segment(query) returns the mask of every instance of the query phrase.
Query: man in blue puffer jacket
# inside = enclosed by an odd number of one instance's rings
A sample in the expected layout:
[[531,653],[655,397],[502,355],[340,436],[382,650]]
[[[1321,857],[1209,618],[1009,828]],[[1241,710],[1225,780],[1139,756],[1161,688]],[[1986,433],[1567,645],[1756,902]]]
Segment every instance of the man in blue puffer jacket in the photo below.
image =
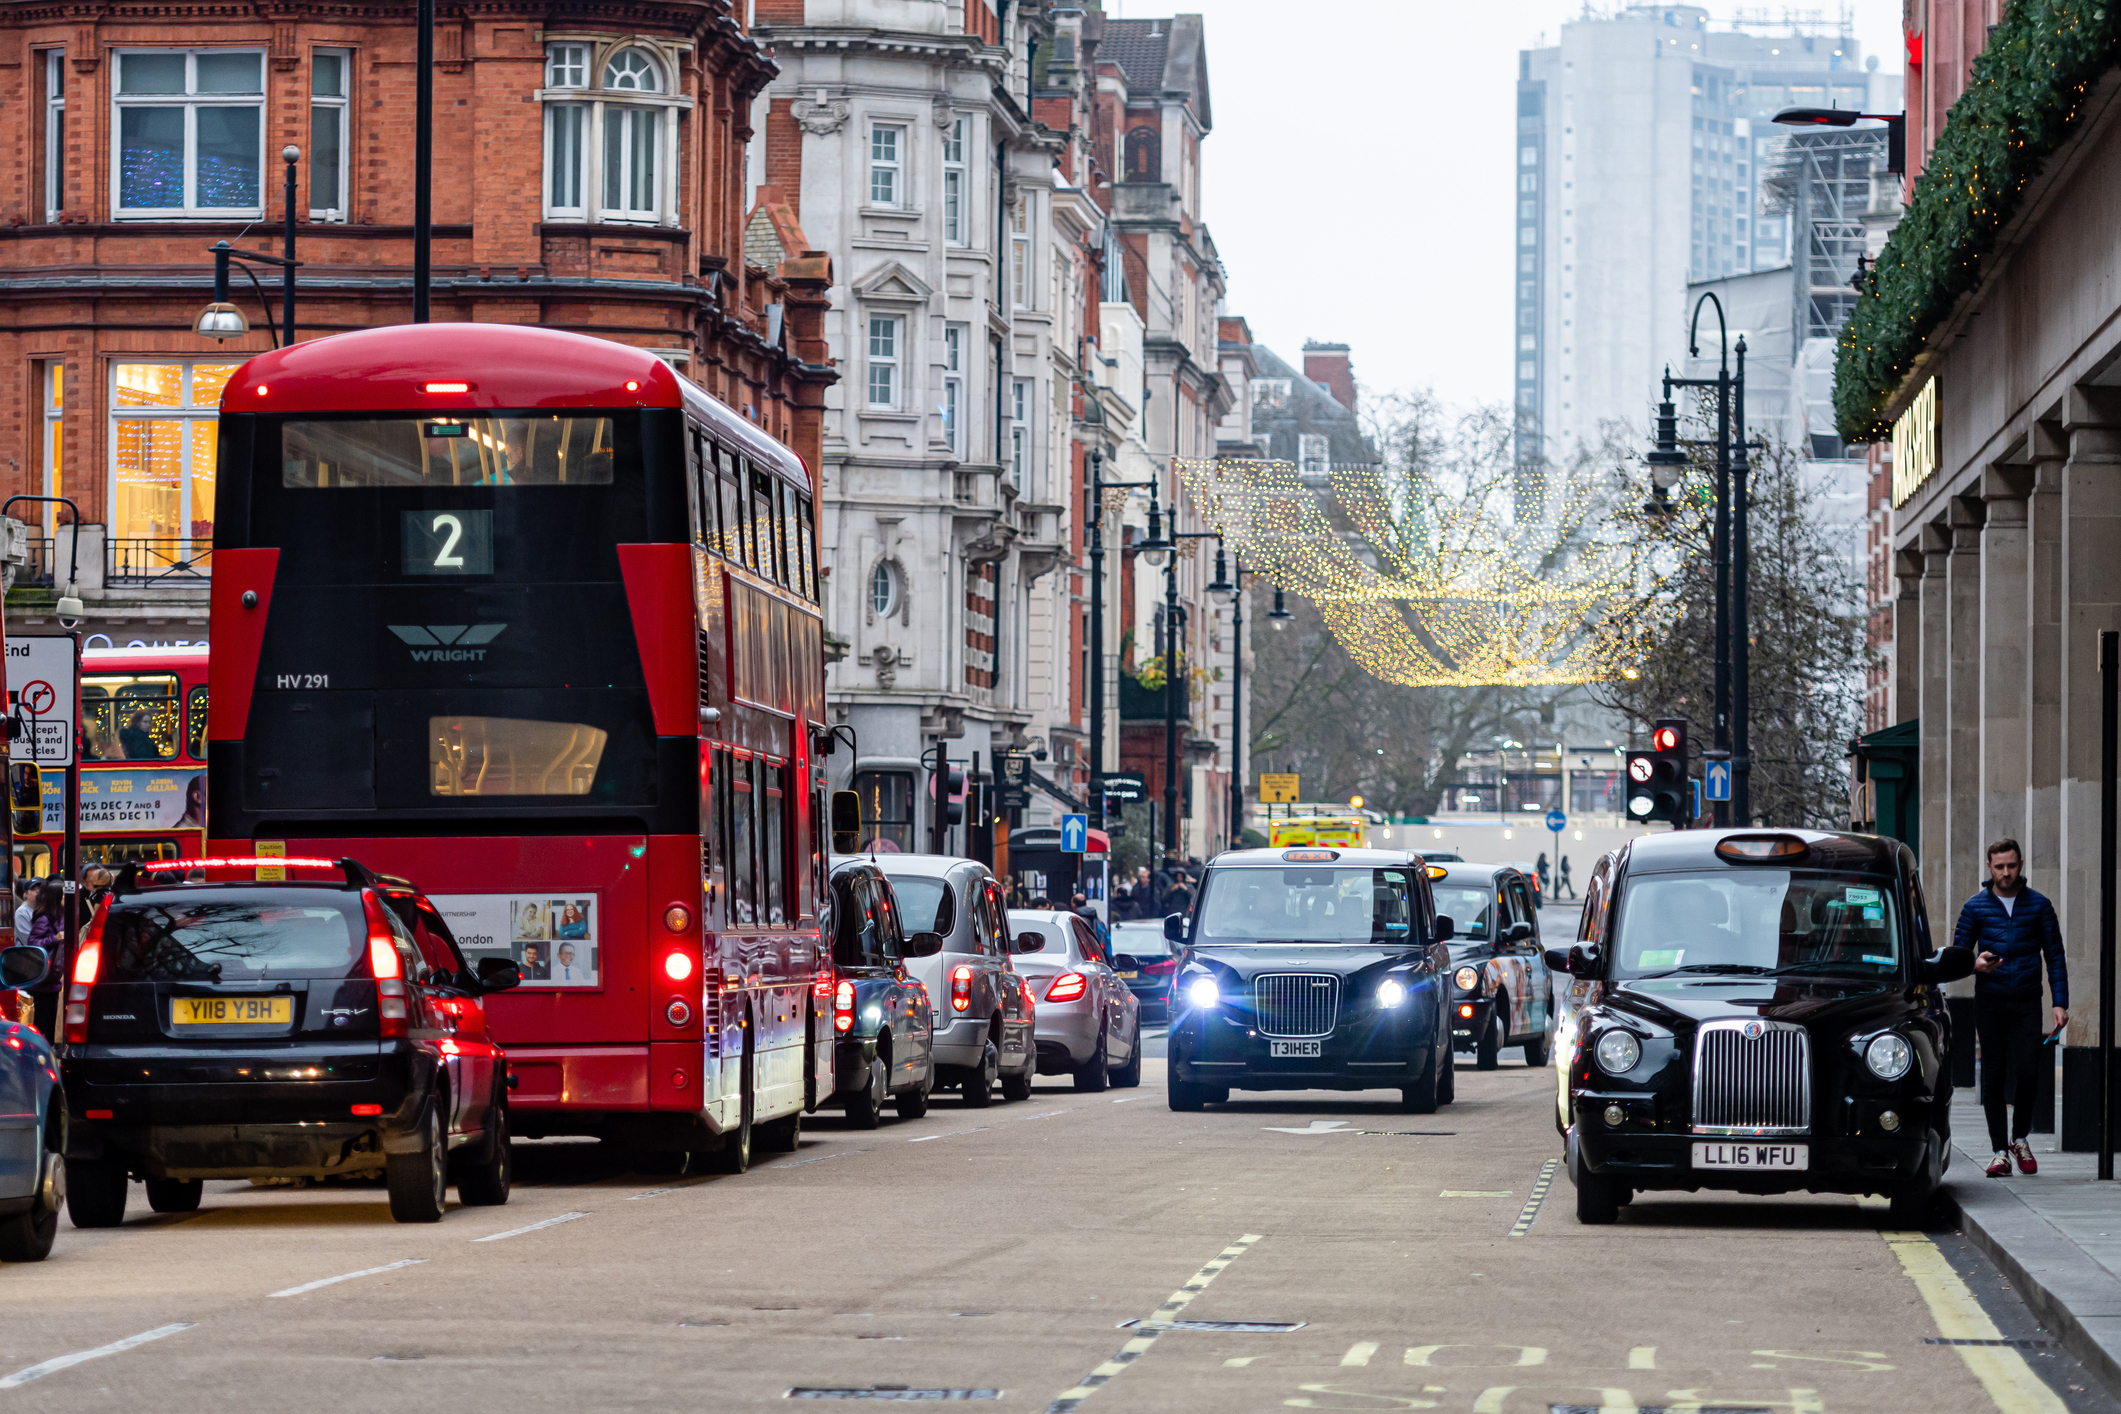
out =
[[[2068,981],[2059,923],[2051,901],[2024,884],[2021,849],[2015,840],[2002,838],[1987,847],[1990,881],[1963,905],[1955,930],[1954,946],[1975,950],[1975,1028],[1980,1047],[1982,1100],[1995,1156],[1985,1172],[1992,1177],[2008,1176],[2014,1159],[2021,1174],[2034,1174],[2038,1168],[2028,1141],[2037,1101],[2038,1066],[2053,1063],[2043,1046],[2041,960],[2045,958],[2054,1029],[2058,1034],[2067,1019]],[[2012,1134],[2006,1149],[2006,1073],[2010,1080]]]

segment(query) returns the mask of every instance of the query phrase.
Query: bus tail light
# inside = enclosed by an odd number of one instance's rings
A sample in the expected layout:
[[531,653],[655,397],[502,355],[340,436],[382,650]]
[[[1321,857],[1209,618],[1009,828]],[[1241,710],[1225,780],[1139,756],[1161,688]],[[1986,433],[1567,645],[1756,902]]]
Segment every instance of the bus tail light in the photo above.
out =
[[673,934],[684,934],[691,926],[691,911],[681,904],[672,904],[666,910],[663,916],[664,927]]
[[1047,991],[1045,1000],[1049,1002],[1070,1002],[1082,999],[1087,989],[1087,978],[1079,972],[1067,972],[1056,978]]
[[855,989],[851,981],[842,980],[838,984],[834,995],[833,1024],[836,1033],[845,1033],[851,1030],[854,1023]]
[[694,969],[693,959],[687,952],[675,951],[666,955],[663,964],[663,971],[670,980],[681,982],[691,977]]
[[951,973],[951,1004],[954,1011],[961,1012],[968,1010],[971,1004],[971,983],[974,970],[968,965],[960,965]]
[[678,1027],[687,1026],[693,1019],[691,1007],[683,998],[672,997],[666,1008],[666,1019],[671,1026]]
[[70,1044],[85,1044],[87,1040],[87,1025],[90,993],[96,981],[100,967],[100,938],[106,910],[95,917],[86,931],[80,948],[75,957],[63,1018],[64,1039]]
[[368,952],[371,971],[377,985],[379,1033],[383,1039],[404,1038],[408,1032],[408,998],[403,970],[394,935],[382,911],[385,906],[374,895],[364,893],[364,905],[369,924]]

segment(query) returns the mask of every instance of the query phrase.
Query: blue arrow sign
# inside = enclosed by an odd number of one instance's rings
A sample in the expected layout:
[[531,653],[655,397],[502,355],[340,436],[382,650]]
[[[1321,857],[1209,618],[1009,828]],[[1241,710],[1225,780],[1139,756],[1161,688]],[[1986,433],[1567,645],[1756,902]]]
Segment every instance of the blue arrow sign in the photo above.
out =
[[1729,801],[1731,797],[1731,764],[1727,761],[1709,761],[1705,767],[1705,797],[1711,801]]
[[1087,853],[1088,833],[1088,814],[1064,814],[1061,818],[1061,851],[1066,852]]
[[1566,827],[1567,821],[1565,814],[1560,809],[1553,809],[1548,812],[1545,818],[1546,827],[1551,831],[1558,833]]

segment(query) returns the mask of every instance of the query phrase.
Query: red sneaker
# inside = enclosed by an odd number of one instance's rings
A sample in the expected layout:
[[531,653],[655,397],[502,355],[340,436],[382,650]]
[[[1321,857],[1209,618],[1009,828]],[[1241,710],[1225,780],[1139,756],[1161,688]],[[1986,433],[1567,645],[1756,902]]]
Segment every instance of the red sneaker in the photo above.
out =
[[2009,1154],[2015,1158],[2020,1174],[2030,1175],[2037,1174],[2038,1164],[2027,1140],[2017,1140],[2011,1146]]
[[2000,1177],[2009,1176],[2011,1169],[2011,1154],[2007,1151],[1998,1151],[1986,1170],[1986,1175],[1990,1177]]

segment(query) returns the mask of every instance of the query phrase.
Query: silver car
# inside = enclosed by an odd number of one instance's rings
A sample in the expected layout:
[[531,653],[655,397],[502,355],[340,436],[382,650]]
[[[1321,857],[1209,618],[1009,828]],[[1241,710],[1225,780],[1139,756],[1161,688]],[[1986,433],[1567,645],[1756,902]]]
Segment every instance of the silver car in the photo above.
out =
[[1039,1074],[1072,1074],[1077,1091],[1102,1092],[1109,1085],[1126,1088],[1139,1086],[1143,1062],[1139,1002],[1111,965],[1088,922],[1069,912],[1015,910],[1009,915],[1016,934],[1015,970],[1029,982],[1036,1003],[1035,1030]]
[[990,1105],[997,1082],[1005,1100],[1018,1101],[1029,1097],[1036,1059],[1031,1036],[1032,1006],[1026,986],[1012,967],[1012,940],[1002,888],[987,867],[973,860],[952,856],[879,853],[871,857],[889,880],[900,904],[905,935],[933,931],[943,938],[939,953],[907,960],[907,970],[926,986],[934,1014],[933,1055],[938,1085],[958,1086],[968,1106]]

